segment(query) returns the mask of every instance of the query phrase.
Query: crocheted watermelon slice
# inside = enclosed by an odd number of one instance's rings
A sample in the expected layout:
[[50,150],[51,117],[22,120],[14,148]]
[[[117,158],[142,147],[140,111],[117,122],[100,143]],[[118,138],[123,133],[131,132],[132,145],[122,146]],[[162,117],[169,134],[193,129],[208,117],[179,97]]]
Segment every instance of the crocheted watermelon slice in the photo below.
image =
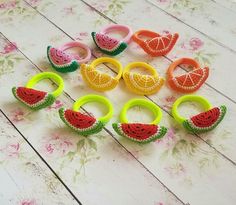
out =
[[176,32],[175,34],[168,34],[164,36],[159,36],[152,39],[145,40],[143,44],[141,46],[146,52],[153,56],[160,56],[165,55],[171,51],[175,44],[179,36]]
[[167,130],[166,128],[158,125],[149,124],[133,123],[113,123],[112,125],[114,130],[120,135],[129,139],[136,142],[143,143],[148,143],[152,141],[154,141],[161,138],[166,134]]
[[79,62],[78,64],[77,60],[74,60],[71,55],[68,54],[63,51],[53,47],[49,46],[47,48],[47,56],[49,60],[49,61],[54,69],[59,72],[65,73],[68,72],[72,72],[79,68]]
[[188,93],[193,92],[199,89],[209,76],[209,68],[207,67],[203,68],[199,68],[185,74],[175,77],[171,78],[173,79],[168,79],[169,85],[174,89],[181,92]]
[[209,131],[213,129],[221,122],[225,115],[227,110],[226,106],[222,105],[222,106],[213,108],[208,111],[201,113],[192,117],[188,120],[186,120],[183,122],[183,126],[188,130],[191,132],[196,133],[201,133]]
[[29,107],[34,110],[38,110],[44,108],[53,104],[55,100],[55,97],[51,94],[49,94],[46,92],[33,89],[24,87],[13,87],[12,90],[13,95],[21,102]]
[[75,111],[68,109],[61,108],[59,111],[59,113],[60,117],[65,124],[77,132],[81,135],[86,136],[97,133],[101,131],[105,125],[100,121],[96,120],[94,117]]
[[120,41],[119,41],[116,39],[112,38],[105,34],[95,33],[97,32],[92,32],[91,34],[96,45],[103,53],[113,56],[117,55],[123,51],[127,48],[127,43]]

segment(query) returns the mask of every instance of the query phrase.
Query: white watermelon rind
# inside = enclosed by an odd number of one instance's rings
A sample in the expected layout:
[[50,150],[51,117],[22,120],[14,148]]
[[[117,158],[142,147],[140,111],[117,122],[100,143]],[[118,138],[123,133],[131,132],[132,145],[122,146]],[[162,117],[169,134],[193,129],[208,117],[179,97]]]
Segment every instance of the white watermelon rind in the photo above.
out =
[[218,126],[218,125],[223,119],[227,111],[227,109],[225,105],[222,105],[218,108],[220,109],[220,113],[219,117],[215,123],[208,127],[202,128],[204,127],[199,127],[194,124],[191,119],[186,120],[183,122],[183,126],[189,131],[192,133],[197,133],[195,134],[207,132],[212,130]]
[[96,120],[96,122],[91,126],[87,128],[81,129],[75,127],[69,122],[67,120],[65,116],[65,113],[66,109],[62,108],[60,108],[59,111],[59,115],[62,121],[69,127],[75,131],[79,134],[85,136],[87,136],[98,133],[99,132],[104,128],[105,124],[100,121]]
[[167,132],[167,128],[162,126],[157,125],[158,127],[158,131],[154,134],[148,138],[144,140],[140,140],[133,138],[129,136],[123,131],[121,125],[123,124],[121,123],[113,123],[112,126],[115,131],[121,136],[138,143],[149,143],[153,141],[155,141],[164,137],[164,136]]

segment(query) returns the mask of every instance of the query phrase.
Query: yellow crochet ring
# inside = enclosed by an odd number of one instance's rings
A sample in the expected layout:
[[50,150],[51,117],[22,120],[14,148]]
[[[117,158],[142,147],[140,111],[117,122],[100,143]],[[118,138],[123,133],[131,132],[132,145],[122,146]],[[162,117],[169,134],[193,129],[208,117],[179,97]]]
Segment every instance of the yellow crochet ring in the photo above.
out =
[[[153,67],[148,64],[144,62],[133,62],[129,64],[124,68],[123,77],[123,78],[129,90],[137,94],[142,95],[150,95],[155,93],[159,91],[160,87],[161,88],[165,81],[162,77],[159,77],[157,71]],[[143,68],[152,74],[150,75],[145,75],[138,73],[131,73],[130,70],[135,68],[139,67]]]
[[[102,57],[93,61],[90,65],[82,64],[81,67],[81,73],[84,80],[91,88],[97,91],[105,91],[110,90],[115,88],[119,82],[120,77],[121,79],[122,73],[122,67],[121,63],[117,60],[112,58],[106,57]],[[105,73],[103,73],[97,70],[96,69],[97,66],[103,63],[109,63],[113,65],[117,68],[118,72],[118,73],[116,77],[113,77]]]

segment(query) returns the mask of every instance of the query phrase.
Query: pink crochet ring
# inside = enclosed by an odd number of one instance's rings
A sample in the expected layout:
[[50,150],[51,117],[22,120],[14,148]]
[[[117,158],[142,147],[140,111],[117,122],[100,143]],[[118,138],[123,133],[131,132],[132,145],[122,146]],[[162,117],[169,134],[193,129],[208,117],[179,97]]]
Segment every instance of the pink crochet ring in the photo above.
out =
[[[132,31],[128,26],[115,24],[114,25],[110,25],[106,27],[99,32],[100,33],[92,32],[91,34],[96,45],[103,53],[113,56],[117,55],[126,49],[130,40],[132,35]],[[120,31],[126,33],[126,36],[122,39],[121,40],[114,38],[108,36],[107,34],[114,31]]]
[[[77,41],[73,41],[68,43],[67,43],[62,46],[58,48],[53,48],[55,47],[49,46],[47,48],[47,56],[52,66],[56,71],[64,73],[68,72],[72,72],[79,68],[80,64],[85,63],[89,61],[91,57],[91,52],[90,48],[86,45]],[[64,51],[75,47],[79,47],[85,50],[86,53],[86,57],[85,58],[81,58],[81,56],[77,54],[69,53],[68,53]]]

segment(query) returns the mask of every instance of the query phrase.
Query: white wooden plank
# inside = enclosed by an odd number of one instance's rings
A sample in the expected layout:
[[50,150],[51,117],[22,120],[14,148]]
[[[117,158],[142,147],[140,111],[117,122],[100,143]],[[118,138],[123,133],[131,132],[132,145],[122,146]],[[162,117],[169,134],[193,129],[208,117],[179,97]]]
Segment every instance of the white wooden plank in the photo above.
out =
[[0,193],[0,204],[8,205],[19,204],[23,205],[24,204],[34,205],[37,204],[78,204],[70,194],[55,176],[32,149],[17,131],[13,127],[0,111],[0,135],[1,139],[0,144],[0,176],[1,180]]
[[234,0],[222,0],[224,1],[220,0],[211,0],[214,2],[220,5],[221,6],[233,11],[236,12],[236,1]]
[[236,37],[236,25],[233,19],[236,19],[236,13],[226,8],[219,4],[216,4],[214,1],[210,0],[187,1],[177,0],[172,1],[168,0],[164,1],[160,0],[154,1],[156,0],[146,0],[150,2],[158,8],[180,20],[180,21],[197,30],[213,40],[213,41],[235,51],[236,51],[236,41],[234,40]]
[[[231,203],[234,201],[233,197],[227,189],[229,183],[232,183],[233,178],[230,177],[235,170],[234,166],[201,141],[197,138],[190,135],[186,136],[186,133],[174,124],[172,120],[165,114],[163,124],[171,128],[169,138],[165,139],[168,140],[162,144],[157,143],[158,147],[157,149],[154,144],[147,146],[140,146],[122,139],[117,136],[119,140],[135,154],[155,175],[162,178],[165,183],[187,202],[190,201],[191,204],[208,204],[211,202],[216,204]],[[118,117],[118,113],[123,103],[135,95],[124,92],[125,88],[121,81],[121,85],[115,90],[105,94],[107,96],[112,100],[117,109],[114,117]],[[83,83],[73,74],[66,77],[67,90],[74,98],[89,92],[94,92],[85,87]],[[34,43],[34,47],[37,47],[37,56],[43,56],[45,51],[46,44],[52,43],[52,39],[48,40],[48,37],[41,35],[40,44]],[[58,34],[55,29],[47,27],[47,35],[51,35],[53,40],[56,40],[55,44],[60,44],[66,41],[64,34]],[[70,17],[61,19],[62,23],[70,27],[69,31],[76,27],[67,22],[76,22],[74,17]],[[92,19],[84,18],[80,14],[80,19],[85,25],[78,25],[82,31],[92,30],[87,27],[86,20],[91,23]],[[32,55],[26,48],[24,50],[36,64],[39,60],[39,57],[35,57],[36,54]],[[38,19],[34,21],[34,25],[46,25]],[[23,48],[23,42],[27,41],[20,39],[16,41],[19,42],[19,48]],[[36,42],[35,38],[28,37],[28,41]],[[119,93],[120,98],[118,103],[115,97]],[[13,40],[17,38],[7,33]],[[39,65],[49,65],[44,62],[43,63],[39,63]],[[163,160],[163,155],[167,155],[167,159]],[[187,174],[182,174],[183,170],[187,170]],[[89,37],[86,37],[84,42],[89,41]],[[128,62],[131,58],[126,54]],[[83,9],[82,5],[78,5],[80,9]],[[184,149],[177,146],[184,146]],[[175,140],[171,140],[174,135]],[[126,58],[121,61],[125,62]],[[224,172],[220,170],[224,168]],[[221,181],[223,177],[225,181]],[[221,183],[221,187],[217,186]],[[96,20],[93,16],[93,21]],[[53,37],[54,34],[57,38]],[[54,6],[54,12],[56,11]],[[181,150],[179,152],[175,150]]]
[[[10,91],[14,85],[24,85],[29,77],[36,74],[37,70],[21,55],[13,49],[12,51],[4,55],[10,59],[13,54],[18,57],[23,59],[18,62],[13,64],[13,72],[2,74],[0,84],[0,94],[1,102],[0,106],[15,125],[37,150],[71,190],[84,204],[89,204],[93,205],[98,204],[141,204],[156,204],[160,203],[167,204],[183,204],[172,194],[151,174],[107,133],[104,131],[90,138],[86,138],[78,135],[67,128],[60,120],[58,114],[58,110],[62,105],[66,107],[72,107],[72,100],[64,95],[59,97],[57,103],[46,109],[36,112],[30,111],[15,100]],[[42,87],[46,90],[55,89],[55,86],[48,82]],[[1,44],[5,48],[10,45],[2,39]],[[84,92],[82,89],[74,88],[78,94]]]

